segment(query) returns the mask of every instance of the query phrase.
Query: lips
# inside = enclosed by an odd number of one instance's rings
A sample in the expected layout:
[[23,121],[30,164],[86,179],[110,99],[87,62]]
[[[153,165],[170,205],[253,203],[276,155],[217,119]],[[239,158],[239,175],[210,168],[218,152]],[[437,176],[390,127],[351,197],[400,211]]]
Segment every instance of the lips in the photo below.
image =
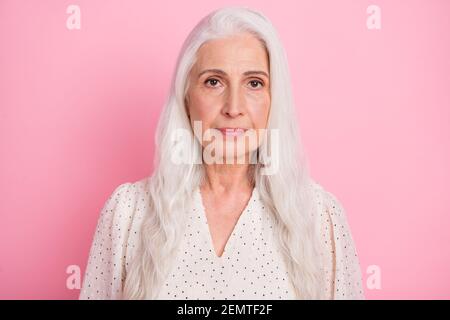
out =
[[239,136],[245,133],[248,129],[246,128],[231,128],[228,127],[224,128],[215,128],[218,130],[224,135],[227,136]]

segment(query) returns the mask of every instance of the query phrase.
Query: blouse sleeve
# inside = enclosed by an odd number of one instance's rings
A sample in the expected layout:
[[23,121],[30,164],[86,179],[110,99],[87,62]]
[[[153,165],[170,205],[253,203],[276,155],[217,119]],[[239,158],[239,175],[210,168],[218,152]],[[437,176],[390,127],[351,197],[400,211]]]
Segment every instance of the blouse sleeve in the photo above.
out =
[[127,213],[130,206],[131,199],[128,195],[131,183],[123,183],[115,189],[105,203],[101,211],[96,228],[89,254],[88,261],[79,298],[81,300],[92,299],[105,300],[121,298],[123,281],[125,276],[125,239],[129,215]]
[[321,235],[323,242],[323,249],[322,256],[324,260],[324,271],[326,283],[325,296],[329,299],[334,299],[338,300],[343,299],[365,299],[362,284],[362,275],[359,260],[343,206],[333,194],[322,189],[322,193],[321,228]]

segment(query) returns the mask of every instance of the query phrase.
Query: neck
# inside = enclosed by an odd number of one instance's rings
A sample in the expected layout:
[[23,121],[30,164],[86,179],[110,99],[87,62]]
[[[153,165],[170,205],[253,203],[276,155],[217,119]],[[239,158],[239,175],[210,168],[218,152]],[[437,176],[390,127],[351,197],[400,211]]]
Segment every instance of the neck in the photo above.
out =
[[219,194],[248,191],[248,190],[253,188],[252,180],[250,177],[250,171],[253,168],[248,164],[235,164],[231,165],[227,164],[212,164],[210,165],[205,165],[205,181],[201,187],[215,194]]

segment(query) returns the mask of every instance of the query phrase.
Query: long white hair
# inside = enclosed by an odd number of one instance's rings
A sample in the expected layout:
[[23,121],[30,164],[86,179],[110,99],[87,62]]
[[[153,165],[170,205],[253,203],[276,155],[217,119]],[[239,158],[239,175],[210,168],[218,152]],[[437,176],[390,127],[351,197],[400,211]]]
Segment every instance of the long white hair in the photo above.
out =
[[[251,166],[250,175],[263,201],[275,218],[277,237],[290,280],[299,299],[318,299],[323,285],[320,264],[317,229],[314,222],[315,208],[310,187],[309,165],[301,143],[292,94],[286,54],[274,27],[264,15],[244,7],[228,7],[214,11],[202,19],[189,34],[183,45],[178,58],[169,95],[157,127],[156,138],[155,170],[149,180],[149,211],[143,219],[138,246],[126,277],[123,293],[123,299],[157,299],[160,290],[171,268],[183,231],[186,213],[193,200],[193,192],[202,182],[205,177],[204,165],[194,163],[174,164],[172,160],[174,145],[173,133],[181,128],[192,132],[192,143],[186,146],[192,156],[198,158],[202,151],[200,143],[195,139],[186,110],[185,99],[188,88],[188,75],[196,60],[196,54],[201,45],[210,40],[229,36],[244,32],[250,32],[262,42],[269,56],[271,92],[271,105],[267,129],[277,129],[279,133],[279,141],[283,142],[279,149],[279,164],[277,173],[272,175],[262,175],[263,164],[258,163]],[[267,154],[267,140],[259,148],[262,154]]]

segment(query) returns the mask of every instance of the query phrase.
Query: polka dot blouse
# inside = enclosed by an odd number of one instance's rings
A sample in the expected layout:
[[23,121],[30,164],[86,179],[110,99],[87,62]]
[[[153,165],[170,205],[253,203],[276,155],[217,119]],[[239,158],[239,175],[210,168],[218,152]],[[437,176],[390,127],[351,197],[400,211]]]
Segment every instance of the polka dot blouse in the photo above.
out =
[[[281,255],[276,243],[274,234],[275,226],[272,216],[262,202],[257,187],[253,189],[251,197],[236,224],[227,242],[222,256],[217,256],[214,250],[200,190],[198,187],[193,193],[194,199],[192,207],[188,212],[187,225],[173,266],[159,294],[157,299],[295,299],[294,291]],[[140,224],[148,208],[147,198],[149,194],[146,188],[148,178],[132,183],[124,183],[116,188],[106,202],[101,212],[97,225],[79,298],[84,299],[121,299],[123,285],[134,248],[137,247]],[[314,181],[312,185],[317,202],[320,207],[319,223],[322,241],[323,270],[327,285],[323,288],[325,296],[330,299],[364,299],[359,261],[343,208],[334,195],[326,191]]]

